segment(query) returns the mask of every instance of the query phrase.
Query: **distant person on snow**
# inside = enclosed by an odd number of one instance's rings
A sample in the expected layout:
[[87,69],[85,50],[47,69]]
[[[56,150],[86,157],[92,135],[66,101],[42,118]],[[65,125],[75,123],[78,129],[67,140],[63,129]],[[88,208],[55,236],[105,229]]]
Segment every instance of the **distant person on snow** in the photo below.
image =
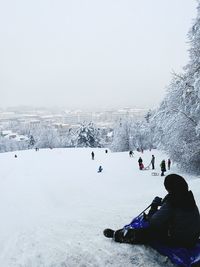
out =
[[171,160],[169,158],[167,163],[168,167],[168,170],[170,170],[171,164]]
[[102,172],[103,170],[102,166],[99,166],[98,173]]
[[17,155],[15,153],[14,157],[17,158]]
[[108,150],[106,148],[105,153],[108,153]]
[[166,165],[165,160],[162,160],[161,165],[160,163],[161,171],[161,176],[164,176],[164,172],[166,172]]
[[91,154],[92,160],[94,160],[94,154],[93,150]]
[[133,153],[134,155],[133,151],[129,151],[129,156],[132,157],[133,157]]
[[[188,185],[184,178],[176,174],[171,174],[165,177],[164,183],[165,189],[169,192],[163,199],[159,197],[155,197],[152,203],[149,212],[145,217],[149,224],[146,228],[134,229],[125,229],[125,228],[115,231],[111,229],[105,229],[103,233],[108,238],[113,238],[115,242],[135,244],[147,244],[153,241],[158,241],[168,246],[184,247],[189,248],[195,246],[200,236],[200,216],[198,208],[196,205],[195,200],[191,191],[188,191]],[[161,205],[160,209],[157,208]]]
[[155,157],[156,156],[152,155],[151,163],[153,171],[155,168]]
[[139,169],[142,170],[144,168],[143,161],[141,157],[139,157],[138,161],[139,165]]

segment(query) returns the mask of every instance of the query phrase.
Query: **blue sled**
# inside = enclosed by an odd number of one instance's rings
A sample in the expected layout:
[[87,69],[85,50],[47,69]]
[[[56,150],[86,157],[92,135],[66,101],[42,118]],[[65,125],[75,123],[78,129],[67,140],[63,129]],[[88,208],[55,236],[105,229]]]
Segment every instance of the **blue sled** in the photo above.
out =
[[[182,248],[172,248],[165,245],[156,241],[152,243],[149,244],[150,246],[161,254],[168,257],[171,261],[173,263],[179,266],[186,267],[190,267],[194,264],[200,263],[200,240],[199,240],[195,247],[190,249]],[[128,229],[132,228],[136,229],[140,228],[144,228],[148,227],[148,222],[144,220],[143,216],[139,217],[134,218],[130,224],[124,226],[124,228],[128,230]]]

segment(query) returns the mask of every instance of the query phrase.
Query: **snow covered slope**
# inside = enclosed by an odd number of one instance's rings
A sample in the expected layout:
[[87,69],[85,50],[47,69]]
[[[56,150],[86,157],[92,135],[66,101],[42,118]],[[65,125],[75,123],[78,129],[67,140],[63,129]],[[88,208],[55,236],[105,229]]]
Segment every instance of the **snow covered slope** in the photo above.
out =
[[[158,151],[146,151],[142,154],[135,151],[134,157],[130,158],[128,153],[105,153],[103,149],[95,149],[95,160],[91,160],[92,149],[45,149],[38,152],[33,150],[17,152],[17,158],[13,157],[16,153],[8,153],[0,154],[0,267],[41,267],[112,266],[116,267],[127,266],[164,266],[172,266],[167,260],[151,249],[143,246],[134,246],[126,244],[119,244],[105,238],[102,234],[103,229],[108,227],[117,229],[128,223],[136,215],[147,206],[156,195],[162,196],[166,194],[163,184],[163,176],[151,176],[152,170],[139,171],[137,162],[139,155],[143,158],[145,167],[150,163],[152,153],[156,158],[156,172],[160,172],[159,164],[162,159],[167,159],[166,155]],[[196,198],[198,206],[200,207],[200,179],[196,177],[188,177],[183,174],[187,180]],[[103,168],[103,173],[96,173],[100,164]],[[172,164],[172,171],[180,174]]]

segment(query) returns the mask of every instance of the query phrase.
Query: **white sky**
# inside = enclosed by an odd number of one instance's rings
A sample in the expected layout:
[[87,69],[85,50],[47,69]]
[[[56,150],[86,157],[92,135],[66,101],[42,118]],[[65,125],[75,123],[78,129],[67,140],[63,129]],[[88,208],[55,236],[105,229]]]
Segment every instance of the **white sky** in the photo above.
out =
[[49,106],[64,106],[70,108],[110,108],[127,106],[132,107],[152,107],[158,104],[163,98],[166,86],[170,82],[172,69],[179,72],[186,63],[188,58],[187,49],[187,33],[196,15],[196,0],[36,0],[32,1],[22,0],[0,1],[0,107],[18,105]]

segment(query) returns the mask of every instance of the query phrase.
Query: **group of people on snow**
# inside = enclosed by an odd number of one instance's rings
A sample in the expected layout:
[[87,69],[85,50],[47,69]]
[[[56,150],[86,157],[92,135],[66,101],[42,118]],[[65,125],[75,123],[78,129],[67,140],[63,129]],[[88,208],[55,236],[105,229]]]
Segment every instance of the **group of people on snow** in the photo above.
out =
[[[136,229],[130,227],[128,229],[124,227],[118,230],[106,229],[103,231],[104,237],[111,238],[116,242],[134,244],[149,244],[153,241],[156,240],[168,246],[175,246],[189,248],[194,247],[200,236],[200,214],[194,198],[193,193],[189,190],[188,185],[184,178],[176,174],[170,174],[165,177],[164,182],[165,189],[167,190],[167,194],[163,199],[159,197],[155,197],[150,205],[149,211],[147,214],[143,213],[143,219],[148,222],[148,227]],[[170,170],[171,166],[171,160],[168,158],[166,168],[166,161],[162,160],[160,164],[161,172],[161,176],[164,176],[166,169]],[[144,169],[143,159],[139,156],[138,162],[140,171]],[[150,164],[153,171],[155,168],[155,157],[153,154]],[[99,174],[103,169],[101,164],[98,169]],[[94,161],[94,152],[92,150],[91,156]],[[129,156],[133,157],[133,152],[129,151]],[[104,152],[108,154],[108,151]]]
[[[182,176],[175,174],[168,174],[164,180],[164,186],[168,194],[163,199],[159,197],[155,197],[149,206],[150,208],[147,214],[143,212],[140,214],[148,226],[136,229],[128,225],[128,228],[124,227],[118,230],[106,229],[102,232],[106,238],[111,238],[116,242],[134,244],[151,244],[152,241],[157,241],[169,247],[176,247],[193,248],[197,243],[200,237],[200,215],[192,191],[189,190],[187,182]],[[162,160],[160,164],[161,172],[161,176],[164,176],[166,169],[166,161]],[[144,169],[143,159],[139,156],[138,162],[140,171]],[[155,157],[153,154],[150,164],[153,171],[155,168]],[[170,170],[171,166],[171,160],[167,159],[167,169]],[[131,150],[129,154],[130,158],[132,155]]]
[[[149,165],[145,168],[143,162],[143,160],[140,156],[138,160],[139,168],[141,170],[143,170],[150,166],[151,165],[153,171],[155,168],[155,157],[153,154]],[[164,176],[166,171],[166,164],[165,160],[162,160],[160,164],[161,172],[161,176]],[[167,164],[168,170],[170,170],[171,165],[171,161],[172,160],[168,159]],[[94,160],[95,156],[94,151],[92,151],[91,154],[91,159]],[[129,152],[129,156],[132,157],[133,157],[134,153],[131,149]],[[101,165],[100,167],[99,165],[98,172],[102,172],[103,169]],[[108,152],[107,148],[105,151],[106,155]]]
[[[166,164],[165,160],[162,160],[160,164],[161,172],[161,176],[164,176],[164,174],[166,171]],[[141,157],[139,157],[138,162],[140,171],[141,170],[145,169],[144,168],[144,166],[143,161]],[[155,168],[155,157],[153,154],[151,160],[150,164],[152,168],[153,171]],[[167,164],[168,170],[170,170],[171,166],[171,161],[172,160],[168,159]]]

